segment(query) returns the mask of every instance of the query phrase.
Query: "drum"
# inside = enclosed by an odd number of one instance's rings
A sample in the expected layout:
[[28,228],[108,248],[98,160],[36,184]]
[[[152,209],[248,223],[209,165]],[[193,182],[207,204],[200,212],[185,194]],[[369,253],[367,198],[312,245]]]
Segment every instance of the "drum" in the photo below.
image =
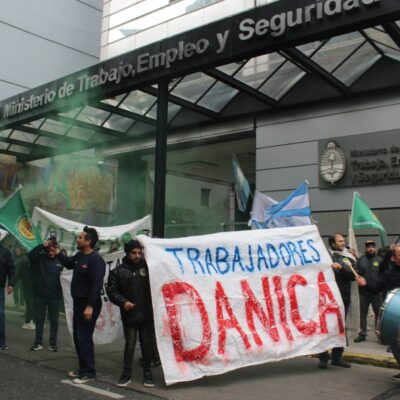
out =
[[382,344],[388,345],[394,342],[400,343],[400,288],[392,290],[388,293],[384,302],[380,309],[378,318],[377,322],[376,333],[378,338]]

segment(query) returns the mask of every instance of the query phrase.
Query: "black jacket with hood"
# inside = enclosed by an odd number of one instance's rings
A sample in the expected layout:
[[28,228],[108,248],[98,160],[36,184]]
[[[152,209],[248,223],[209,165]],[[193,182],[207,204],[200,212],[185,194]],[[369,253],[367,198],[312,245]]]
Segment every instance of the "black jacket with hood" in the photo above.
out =
[[[120,307],[122,320],[124,324],[133,324],[151,320],[153,319],[152,311],[150,287],[148,268],[146,263],[143,259],[138,264],[134,264],[129,261],[128,257],[124,257],[122,264],[111,271],[108,278],[107,289],[107,293],[110,301]],[[135,306],[130,310],[126,311],[123,306],[126,301],[132,302]]]

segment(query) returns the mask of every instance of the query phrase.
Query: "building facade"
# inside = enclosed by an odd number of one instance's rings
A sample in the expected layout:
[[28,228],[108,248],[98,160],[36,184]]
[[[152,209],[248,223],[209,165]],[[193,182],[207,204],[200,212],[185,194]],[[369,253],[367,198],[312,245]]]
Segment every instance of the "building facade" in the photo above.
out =
[[48,0],[4,1],[1,7],[0,24],[0,44],[3,54],[0,69],[0,99],[4,99],[62,76],[98,62],[100,53],[100,36],[103,4],[102,0],[60,0],[56,1]]

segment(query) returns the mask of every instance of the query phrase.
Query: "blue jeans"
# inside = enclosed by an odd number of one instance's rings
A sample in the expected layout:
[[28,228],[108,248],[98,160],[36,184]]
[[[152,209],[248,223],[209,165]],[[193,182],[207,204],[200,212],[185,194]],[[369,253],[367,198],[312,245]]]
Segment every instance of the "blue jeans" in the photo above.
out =
[[5,289],[2,287],[0,287],[0,347],[4,347],[6,345],[5,328]]

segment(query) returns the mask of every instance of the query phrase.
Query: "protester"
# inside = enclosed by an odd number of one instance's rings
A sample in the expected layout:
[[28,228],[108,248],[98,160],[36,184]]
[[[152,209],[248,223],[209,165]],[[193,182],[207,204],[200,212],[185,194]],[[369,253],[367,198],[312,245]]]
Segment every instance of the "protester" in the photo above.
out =
[[13,290],[15,282],[15,268],[11,253],[9,249],[5,247],[0,243],[0,351],[7,350],[5,330],[5,291],[9,295],[13,293]]
[[[384,290],[388,292],[395,289],[400,288],[400,244],[391,245],[389,254],[385,256],[384,264],[386,260],[389,260],[378,280],[368,280],[363,277],[359,277],[357,281],[360,286],[366,288],[375,293],[383,292]],[[400,336],[392,340],[389,344],[390,348],[400,368]],[[400,373],[391,377],[395,380],[400,382]]]
[[46,241],[41,245],[37,246],[27,254],[32,266],[32,281],[34,297],[36,331],[34,344],[31,348],[31,351],[43,350],[43,330],[47,311],[50,324],[49,351],[57,352],[57,340],[60,303],[62,291],[61,289],[60,276],[63,267],[56,255],[57,248],[50,241]]
[[96,376],[93,335],[97,319],[100,314],[102,305],[101,294],[105,272],[105,263],[101,256],[96,253],[94,249],[98,240],[98,232],[94,229],[86,226],[79,234],[77,240],[77,247],[79,251],[73,257],[67,257],[57,249],[57,257],[66,268],[73,269],[73,275],[71,285],[71,295],[73,299],[73,338],[79,362],[79,369],[68,373],[69,377],[74,378],[73,382],[77,384],[83,383],[94,380]]
[[154,387],[150,365],[153,347],[151,338],[152,333],[153,317],[151,301],[150,287],[147,264],[143,258],[142,247],[139,241],[135,240],[131,240],[125,244],[124,248],[126,255],[123,259],[123,263],[111,271],[108,279],[107,290],[108,297],[112,302],[120,307],[125,339],[125,344],[123,366],[123,370],[117,385],[122,387],[126,386],[131,382],[133,357],[138,333],[142,354],[143,384],[147,387]]
[[[370,305],[372,305],[375,318],[375,326],[379,314],[379,310],[382,304],[382,298],[381,293],[375,293],[369,290],[368,288],[359,286],[360,310],[360,330],[358,335],[354,340],[355,344],[366,340],[367,334],[367,318]],[[379,280],[380,276],[380,269],[382,261],[381,257],[377,256],[377,252],[375,242],[369,239],[365,244],[365,254],[361,256],[357,263],[357,268],[358,274],[370,282],[375,282]]]
[[21,250],[21,254],[16,261],[18,263],[16,275],[16,282],[20,285],[22,290],[25,303],[25,318],[24,323],[22,326],[23,329],[31,330],[35,330],[34,315],[34,299],[32,283],[31,267],[29,259],[27,257],[25,252]]
[[[345,308],[345,316],[347,316],[351,300],[351,283],[356,278],[351,268],[355,268],[355,260],[352,254],[347,249],[345,245],[345,240],[343,235],[337,233],[330,237],[329,238],[329,251],[333,262],[332,267],[335,275],[335,279],[339,289]],[[342,346],[337,348],[333,348],[331,354],[331,365],[347,368],[351,368],[351,364],[343,360],[342,356],[344,349]],[[318,368],[323,369],[327,369],[328,365],[329,355],[328,351],[319,355],[319,363]]]

